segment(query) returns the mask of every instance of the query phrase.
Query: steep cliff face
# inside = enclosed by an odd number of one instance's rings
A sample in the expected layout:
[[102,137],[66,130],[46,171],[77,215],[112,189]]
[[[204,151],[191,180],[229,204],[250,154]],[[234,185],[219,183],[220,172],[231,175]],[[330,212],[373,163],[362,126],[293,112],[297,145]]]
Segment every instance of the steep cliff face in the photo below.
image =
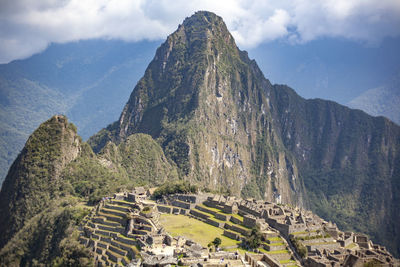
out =
[[400,127],[383,117],[372,117],[361,111],[350,109],[332,102],[317,99],[313,100],[304,100],[292,91],[282,86],[276,86],[274,91],[282,133],[282,137],[286,148],[294,154],[299,166],[300,175],[304,181],[308,194],[310,207],[324,218],[337,222],[340,228],[349,229],[367,233],[378,243],[386,244],[393,252],[399,249],[400,233],[396,224],[400,219],[398,211],[400,207],[400,175],[399,171],[400,153]]
[[399,248],[400,238],[397,227],[400,189],[399,160],[399,127],[385,119],[372,117],[329,101],[303,99],[287,86],[273,85],[265,78],[254,61],[250,60],[245,52],[239,50],[221,18],[209,12],[199,12],[186,19],[157,51],[144,76],[137,84],[118,121],[112,124],[88,140],[97,153],[110,141],[118,144],[134,133],[148,133],[161,144],[166,156],[177,164],[180,176],[193,182],[244,196],[250,196],[272,200],[275,193],[280,193],[284,202],[313,208],[319,214],[338,223],[342,228],[359,230],[370,234],[375,240],[388,246],[394,251]]
[[42,209],[47,207],[52,199],[58,195],[60,182],[60,175],[63,168],[80,154],[81,148],[81,138],[77,135],[75,126],[69,123],[65,117],[61,116],[55,116],[42,124],[30,137],[25,146],[13,164],[3,184],[0,194],[0,234],[0,247],[3,247],[13,234],[23,227],[26,220],[39,213]]
[[117,143],[133,133],[139,132],[148,133],[161,144],[167,157],[173,160],[179,168],[181,176],[194,182],[223,190],[229,189],[232,193],[272,200],[274,192],[280,193],[286,202],[303,204],[303,186],[298,177],[298,169],[291,154],[285,150],[282,141],[275,131],[275,122],[271,113],[269,102],[269,92],[272,86],[264,77],[254,61],[250,61],[246,53],[239,50],[221,18],[209,12],[197,12],[193,17],[187,18],[157,51],[144,76],[137,84],[118,121],[92,138],[89,142],[98,152],[109,139]]

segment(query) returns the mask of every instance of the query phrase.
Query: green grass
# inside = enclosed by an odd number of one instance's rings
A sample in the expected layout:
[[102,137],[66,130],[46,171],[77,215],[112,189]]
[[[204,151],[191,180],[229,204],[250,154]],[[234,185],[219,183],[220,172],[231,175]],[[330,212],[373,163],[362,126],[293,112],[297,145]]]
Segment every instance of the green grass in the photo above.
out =
[[236,248],[226,249],[226,251],[233,252],[239,251],[237,252],[242,255],[243,257],[245,253],[248,253],[255,254],[255,252],[248,251],[240,247]]
[[211,217],[209,218],[220,223],[225,223],[228,221],[225,221],[218,219],[215,217]]
[[[106,220],[106,217],[111,217],[121,219],[121,216],[119,216],[109,213],[103,213],[101,210],[98,214],[99,217],[104,217]],[[114,222],[113,220],[112,222]]]
[[229,238],[223,235],[223,229],[218,228],[195,219],[183,215],[161,214],[159,222],[164,226],[165,230],[175,237],[178,236],[183,236],[187,238],[191,239],[205,247],[217,237],[218,237],[222,240],[221,247],[237,245],[239,242],[235,240]]
[[132,205],[136,203],[124,200],[111,199],[112,202],[108,202],[107,200],[106,204],[117,204],[119,202],[121,203],[132,204]]
[[212,214],[201,211],[195,208],[196,209],[192,209],[195,211],[204,215],[208,216],[210,218],[214,218]]
[[219,213],[224,214],[220,209],[209,207],[203,204],[198,204],[198,206],[199,206],[206,209]]
[[283,246],[286,244],[282,243],[269,243],[271,244],[265,243],[266,245],[271,246]]
[[294,260],[290,259],[286,260],[282,260],[278,262],[281,264],[294,263],[295,265],[296,262]]
[[307,234],[311,232],[315,232],[318,230],[312,230],[308,232],[307,231],[303,231],[291,233],[292,235],[296,235]]
[[267,240],[272,241],[280,241],[283,239],[280,237],[269,237],[271,238],[267,238]]
[[349,249],[350,249],[350,250],[358,246],[357,245],[356,243],[352,243],[350,244],[344,248]]
[[261,249],[259,250],[267,254],[289,254],[289,251],[288,250],[284,250],[270,251],[266,251],[265,249]]
[[[115,210],[103,207],[102,206],[101,211],[102,213],[106,214],[110,214],[115,216],[124,218],[126,217],[126,213],[122,211]],[[109,212],[111,213],[106,213]]]

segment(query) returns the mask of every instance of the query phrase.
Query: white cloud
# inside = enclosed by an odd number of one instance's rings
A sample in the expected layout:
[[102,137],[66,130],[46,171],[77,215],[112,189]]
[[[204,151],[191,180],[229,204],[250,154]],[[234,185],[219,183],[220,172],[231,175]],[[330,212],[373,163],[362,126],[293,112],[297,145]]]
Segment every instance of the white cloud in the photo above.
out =
[[240,47],[247,48],[256,46],[260,43],[282,38],[295,42],[305,42],[325,36],[347,38],[368,43],[377,43],[387,36],[396,36],[400,34],[400,0],[283,0],[279,1],[265,0],[191,0],[61,0],[16,0],[12,1],[0,0],[0,62],[7,62],[13,59],[26,57],[43,49],[51,42],[64,42],[94,38],[116,38],[130,41],[162,39],[172,32],[183,19],[198,10],[209,10],[223,17]]

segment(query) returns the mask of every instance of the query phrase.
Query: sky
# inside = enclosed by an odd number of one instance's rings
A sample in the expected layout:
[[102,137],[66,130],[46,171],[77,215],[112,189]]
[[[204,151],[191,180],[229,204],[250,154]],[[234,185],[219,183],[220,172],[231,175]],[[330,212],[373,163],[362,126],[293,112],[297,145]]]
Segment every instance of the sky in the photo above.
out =
[[400,0],[246,0],[190,0],[61,0],[0,0],[0,63],[6,63],[12,60],[24,58],[44,50],[50,43],[63,43],[94,38],[117,39],[128,41],[161,40],[176,29],[178,24],[197,10],[208,10],[222,16],[238,45],[242,49],[250,49],[279,40],[295,46],[323,38],[341,38],[367,46],[379,46],[385,38],[400,36]]

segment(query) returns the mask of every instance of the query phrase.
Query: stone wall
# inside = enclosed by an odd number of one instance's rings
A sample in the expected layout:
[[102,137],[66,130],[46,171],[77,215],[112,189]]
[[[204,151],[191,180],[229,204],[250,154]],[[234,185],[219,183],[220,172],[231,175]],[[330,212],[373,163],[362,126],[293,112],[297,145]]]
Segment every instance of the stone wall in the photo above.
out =
[[[308,227],[304,224],[296,224],[294,225],[289,225],[288,233],[290,234],[292,233],[305,231],[307,228]],[[309,228],[309,230],[315,230],[317,229],[313,229]]]
[[244,229],[235,225],[231,225],[225,224],[225,228],[228,229],[230,229],[241,234],[245,236],[248,236],[250,232],[250,230],[246,229]]
[[283,236],[288,237],[289,235],[289,225],[283,224],[282,224],[278,222],[274,219],[268,218],[268,224],[270,225],[281,233]]
[[214,208],[219,208],[218,202],[213,201],[209,200],[205,201],[204,200],[203,204],[209,207]]
[[249,263],[251,267],[255,267],[257,266],[257,262],[261,260],[265,256],[262,254],[251,254],[246,252],[245,255],[245,260]]
[[266,254],[264,254],[264,258],[263,256],[262,261],[266,262],[270,267],[279,267],[281,266],[278,261]]
[[107,205],[106,203],[105,208],[110,209],[112,209],[124,212],[128,212],[131,210],[128,208],[117,206],[112,206],[108,204]]
[[332,243],[321,243],[309,245],[306,245],[308,251],[315,251],[317,249],[321,250],[326,249],[337,249],[341,246],[340,245],[338,242],[334,242]]
[[216,218],[223,221],[227,221],[229,220],[231,216],[230,215],[226,215],[218,213],[216,213],[215,216]]
[[175,199],[185,202],[192,203],[199,203],[200,198],[199,197],[198,195],[194,195],[180,194],[175,194],[171,196],[174,200]]
[[205,214],[198,212],[192,209],[189,213],[196,217],[198,217],[204,219],[204,220],[209,218],[209,216]]
[[223,228],[224,224],[225,223],[221,223],[213,220],[209,218],[208,218],[204,220],[206,221],[205,222],[209,224],[219,228]]
[[333,242],[334,240],[334,238],[330,237],[328,238],[320,238],[316,239],[302,240],[301,242],[305,245],[311,244],[314,243],[322,243]]
[[239,234],[226,230],[224,230],[223,235],[224,235],[230,238],[235,240],[239,240],[241,239]]
[[230,221],[236,224],[242,224],[242,221],[239,219],[233,216],[231,216],[230,219]]
[[187,209],[191,209],[196,205],[194,204],[190,204],[192,203],[185,202],[178,200],[173,200],[172,202],[171,200],[171,205],[181,208]]
[[250,208],[244,205],[239,205],[238,210],[239,211],[241,211],[245,213],[245,214],[247,213],[257,217],[261,217],[261,213]]
[[237,205],[236,204],[228,205],[225,204],[223,207],[223,211],[226,213],[230,213],[234,214],[237,213],[238,209]]
[[215,215],[218,213],[210,209],[208,209],[204,207],[198,205],[197,204],[195,208],[206,213],[211,213],[209,214]]
[[269,244],[265,244],[263,245],[266,250],[269,251],[273,251],[284,250],[286,246],[284,245],[279,245]]
[[291,254],[289,253],[280,253],[278,254],[272,254],[268,255],[272,258],[273,258],[278,261],[285,260],[289,260],[291,258]]
[[250,215],[245,215],[243,218],[243,225],[249,228],[253,228],[256,227],[257,220],[254,216]]
[[162,213],[165,213],[170,214],[172,210],[170,207],[165,206],[157,205],[157,210]]

